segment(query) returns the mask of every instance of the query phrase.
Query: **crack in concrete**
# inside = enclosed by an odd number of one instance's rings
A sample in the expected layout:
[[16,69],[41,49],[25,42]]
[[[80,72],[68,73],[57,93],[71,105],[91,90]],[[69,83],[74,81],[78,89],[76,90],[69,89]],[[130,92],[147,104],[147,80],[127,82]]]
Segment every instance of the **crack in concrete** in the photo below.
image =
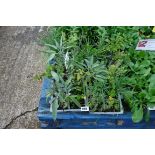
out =
[[15,120],[22,116],[26,115],[28,113],[34,112],[38,110],[38,107],[35,108],[31,110],[26,111],[15,117],[11,119],[11,121],[6,125],[5,126],[3,129],[7,129]]

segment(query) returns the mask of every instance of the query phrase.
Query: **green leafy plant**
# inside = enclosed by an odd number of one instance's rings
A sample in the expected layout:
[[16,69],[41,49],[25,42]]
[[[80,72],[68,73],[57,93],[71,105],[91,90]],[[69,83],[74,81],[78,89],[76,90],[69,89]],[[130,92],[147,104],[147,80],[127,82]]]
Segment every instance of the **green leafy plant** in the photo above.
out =
[[135,123],[139,122],[143,119],[143,115],[144,117],[148,117],[148,106],[155,105],[154,95],[155,97],[154,88],[154,84],[155,80],[154,75],[154,68],[152,62],[153,61],[154,63],[154,53],[139,52],[135,51],[135,52],[131,54],[130,52],[129,57],[130,60],[127,63],[128,67],[127,74],[125,74],[124,79],[124,86],[123,86],[125,91],[123,93],[126,101],[129,105],[133,114],[132,118]]
[[81,81],[81,84],[83,88],[84,97],[85,105],[89,106],[88,105],[90,98],[91,94],[92,96],[92,91],[90,90],[90,86],[91,88],[94,82],[94,80],[100,81],[100,82],[104,83],[105,81],[105,76],[106,72],[105,67],[103,62],[98,62],[100,61],[94,62],[94,57],[92,56],[84,60],[84,62],[80,63],[77,62],[76,66],[79,67],[79,68],[75,74],[76,74],[78,82],[79,81]]
[[154,67],[155,59],[155,54],[153,53],[135,51],[136,45],[139,39],[148,38],[154,38],[155,36],[152,30],[153,27],[149,26],[139,26],[135,27],[129,26],[110,26],[106,27],[90,26],[67,26],[63,27],[56,27],[50,28],[47,34],[42,38],[41,42],[45,47],[43,52],[46,57],[47,65],[44,72],[41,74],[36,76],[36,79],[40,80],[44,77],[50,78],[53,80],[53,84],[48,96],[50,99],[51,110],[54,120],[56,119],[57,111],[59,109],[79,108],[84,105],[89,106],[91,111],[120,111],[118,95],[119,94],[123,95],[123,105],[127,110],[132,112],[132,116],[133,122],[137,123],[144,119],[148,121],[149,119],[149,114],[148,107],[151,107],[155,105],[155,65]]
[[48,96],[50,96],[50,110],[52,113],[54,121],[55,120],[57,115],[57,111],[60,106],[62,109],[66,109],[66,108],[70,109],[72,107],[71,103],[73,103],[78,107],[80,108],[81,106],[77,99],[76,100],[77,95],[75,95],[71,92],[75,89],[73,86],[72,82],[71,82],[73,77],[71,76],[69,76],[67,80],[64,81],[64,80],[61,76],[56,73],[57,72],[52,71],[51,73],[54,80],[52,86],[51,90],[49,91]]

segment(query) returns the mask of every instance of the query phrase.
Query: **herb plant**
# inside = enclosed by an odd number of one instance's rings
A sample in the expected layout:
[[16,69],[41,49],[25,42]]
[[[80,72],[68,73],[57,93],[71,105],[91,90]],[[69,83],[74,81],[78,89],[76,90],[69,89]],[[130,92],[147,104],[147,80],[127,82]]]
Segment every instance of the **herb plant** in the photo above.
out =
[[45,47],[44,54],[47,59],[47,66],[44,73],[35,77],[40,80],[45,77],[52,79],[53,83],[48,95],[50,99],[51,110],[54,121],[56,117],[58,109],[66,109],[79,108],[86,105],[89,106],[90,110],[95,112],[116,111],[120,111],[120,102],[117,96],[121,95],[123,100],[123,105],[127,111],[131,111],[133,122],[137,123],[143,120],[144,117],[147,122],[149,119],[149,114],[148,107],[155,105],[155,69],[154,65],[155,61],[155,54],[150,52],[145,52],[135,51],[136,45],[139,39],[148,38],[155,38],[153,31],[151,26],[143,27],[138,26],[136,27],[129,26],[125,27],[117,26],[102,27],[94,26],[77,26],[75,27],[69,26],[63,27],[54,27],[50,28],[47,35],[42,38],[41,42]]

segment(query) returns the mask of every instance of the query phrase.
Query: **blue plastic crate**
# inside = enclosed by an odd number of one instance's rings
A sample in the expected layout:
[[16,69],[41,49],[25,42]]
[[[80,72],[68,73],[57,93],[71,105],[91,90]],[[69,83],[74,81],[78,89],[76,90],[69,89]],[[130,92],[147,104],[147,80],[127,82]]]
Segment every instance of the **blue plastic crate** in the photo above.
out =
[[50,109],[50,105],[46,102],[46,94],[51,85],[51,80],[49,79],[44,79],[41,94],[38,111],[38,116],[40,123],[40,127],[43,128],[49,129],[53,128],[68,129],[81,129],[79,128],[86,129],[148,129],[155,128],[155,111],[150,111],[150,121],[148,122],[143,121],[139,123],[133,123],[131,117],[131,113],[129,112],[125,112],[124,114],[120,114],[116,115],[117,114],[112,115],[102,114],[97,114],[86,112],[62,112],[57,114],[57,120],[54,122],[52,118],[52,115],[49,109]]

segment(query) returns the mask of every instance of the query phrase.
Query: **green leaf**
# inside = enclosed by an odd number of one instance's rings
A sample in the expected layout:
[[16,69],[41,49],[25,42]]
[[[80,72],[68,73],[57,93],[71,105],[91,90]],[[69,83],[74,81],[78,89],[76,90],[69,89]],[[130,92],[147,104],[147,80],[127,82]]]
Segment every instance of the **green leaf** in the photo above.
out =
[[155,57],[155,53],[153,52],[149,53],[150,55],[150,59],[154,59]]
[[138,54],[139,57],[141,58],[145,58],[146,55],[144,51],[140,51]]
[[98,63],[94,63],[92,66],[92,68],[96,68],[100,65]]
[[52,97],[50,93],[51,98],[50,96],[50,100],[49,103],[52,104],[55,98],[53,96]]
[[55,121],[57,117],[57,110],[59,106],[58,103],[58,99],[55,99],[51,105],[50,108],[51,113],[52,111],[53,120]]
[[51,74],[54,79],[58,82],[59,81],[59,77],[57,73],[53,71],[51,71]]
[[155,94],[155,83],[150,83],[149,86],[149,94],[154,96]]
[[69,76],[66,82],[65,83],[67,86],[70,85],[73,78],[73,76]]
[[129,102],[130,99],[131,101],[133,94],[134,96],[134,92],[129,90],[126,90],[122,92],[125,99]]
[[153,97],[150,97],[149,102],[154,103],[155,103],[155,96],[151,96]]
[[70,96],[70,97],[73,103],[74,102],[80,109],[81,105],[76,98],[76,94],[75,96],[74,95]]
[[155,82],[155,74],[152,74],[148,81],[151,82]]
[[151,63],[151,61],[149,60],[144,60],[141,64],[142,67],[148,67]]
[[151,111],[147,110],[144,116],[145,121],[148,122],[150,119],[150,112]]
[[55,57],[55,53],[52,53],[49,58],[48,61],[49,62]]
[[132,78],[126,78],[126,81],[123,82],[128,85],[134,85],[132,86],[137,85],[137,82],[135,77],[130,77]]
[[100,82],[104,82],[106,81],[102,78],[96,77],[93,78]]
[[150,74],[151,68],[149,68],[144,71],[144,75],[142,76],[146,76]]
[[77,81],[79,81],[82,77],[80,73],[77,73]]
[[58,49],[55,45],[45,44],[45,46],[51,47],[56,50]]
[[132,119],[134,123],[140,123],[138,122],[142,121],[143,117],[143,109],[141,105],[139,109],[135,109],[132,115]]

